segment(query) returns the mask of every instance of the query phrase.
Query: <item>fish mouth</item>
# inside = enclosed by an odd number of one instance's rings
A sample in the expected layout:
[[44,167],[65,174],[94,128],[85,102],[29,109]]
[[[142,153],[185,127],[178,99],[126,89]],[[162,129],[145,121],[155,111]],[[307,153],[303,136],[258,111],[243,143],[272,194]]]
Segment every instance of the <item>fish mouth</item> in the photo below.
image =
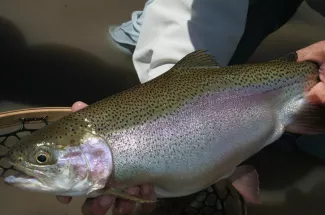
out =
[[4,178],[4,183],[7,185],[24,190],[29,191],[43,193],[47,193],[55,191],[51,186],[46,186],[48,185],[37,178],[37,177],[29,175],[23,172],[17,172],[17,174],[11,175]]
[[10,163],[15,171],[17,172],[12,175],[10,175],[4,178],[4,183],[7,183],[5,184],[21,187],[28,186],[29,184],[34,183],[37,181],[38,181],[37,178],[26,173],[22,170],[22,166],[21,168],[9,160],[8,159],[8,163]]
[[8,176],[4,178],[4,183],[10,186],[24,190],[28,191],[39,192],[47,192],[50,188],[43,185],[41,181],[40,181],[35,177],[31,176],[21,172],[17,173],[18,174]]
[[38,180],[34,177],[22,172],[17,172],[16,174],[8,176],[4,178],[4,182],[9,185],[13,185],[26,184],[24,185],[31,183],[36,183],[34,182]]

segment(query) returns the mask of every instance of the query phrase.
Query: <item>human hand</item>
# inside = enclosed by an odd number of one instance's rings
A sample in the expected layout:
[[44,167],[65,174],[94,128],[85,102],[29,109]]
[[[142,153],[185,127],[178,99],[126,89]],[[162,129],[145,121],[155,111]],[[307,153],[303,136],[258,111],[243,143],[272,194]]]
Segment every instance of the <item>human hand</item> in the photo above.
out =
[[[112,196],[100,196],[95,198],[86,200],[82,207],[82,213],[85,215],[105,215],[107,212],[113,205],[115,203],[113,210],[113,215],[128,215],[132,213],[135,208],[135,204],[134,202],[122,199],[118,199]],[[156,200],[155,194],[152,186],[148,185],[144,185],[136,187],[132,187],[126,190],[127,194],[138,196],[144,199]],[[155,209],[156,205],[154,204],[141,204],[140,208],[141,212],[147,212],[147,213],[151,212]],[[75,102],[72,107],[72,112],[77,111],[87,106],[87,104],[80,102]],[[73,198],[70,197],[57,196],[58,201],[64,204],[69,204]]]
[[296,52],[298,56],[298,62],[308,60],[318,63],[319,67],[320,79],[322,82],[319,83],[314,86],[307,95],[310,100],[311,101],[325,104],[325,40],[324,40],[299,50]]

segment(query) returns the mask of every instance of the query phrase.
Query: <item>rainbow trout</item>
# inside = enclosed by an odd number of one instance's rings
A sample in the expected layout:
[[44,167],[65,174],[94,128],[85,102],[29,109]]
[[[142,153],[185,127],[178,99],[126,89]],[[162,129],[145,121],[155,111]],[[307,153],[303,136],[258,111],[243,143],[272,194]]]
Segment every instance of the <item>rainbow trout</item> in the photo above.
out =
[[319,82],[317,65],[308,61],[298,63],[296,53],[290,53],[276,60],[264,63],[220,67],[213,57],[204,51],[199,50],[187,55],[166,73],[151,81],[104,99],[65,117],[35,132],[15,145],[8,153],[8,160],[22,174],[5,178],[7,184],[23,189],[65,196],[85,195],[91,197],[108,194],[142,202],[152,202],[124,193],[125,188],[142,184],[153,184],[158,198],[180,197],[189,195],[204,189],[225,178],[231,178],[234,185],[247,201],[257,202],[258,184],[257,173],[253,169],[238,165],[277,139],[286,131],[306,134],[323,133],[325,129],[324,105],[310,103],[306,98],[306,93]]

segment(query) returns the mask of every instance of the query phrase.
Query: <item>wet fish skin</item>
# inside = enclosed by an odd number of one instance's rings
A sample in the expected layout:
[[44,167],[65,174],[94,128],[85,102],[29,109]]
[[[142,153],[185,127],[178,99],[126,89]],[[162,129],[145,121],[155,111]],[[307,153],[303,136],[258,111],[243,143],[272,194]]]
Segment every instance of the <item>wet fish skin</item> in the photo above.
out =
[[[292,124],[296,116],[306,103],[304,96],[306,92],[318,82],[318,69],[316,64],[309,61],[297,63],[294,54],[288,55],[280,59],[265,63],[220,67],[212,57],[201,51],[197,51],[185,57],[168,72],[151,81],[102,100],[67,116],[24,139],[8,153],[8,157],[12,164],[22,171],[34,177],[32,183],[23,185],[18,183],[16,178],[7,179],[7,183],[27,189],[36,184],[32,189],[63,195],[88,195],[105,187],[119,191],[131,186],[147,183],[153,184],[158,197],[174,197],[185,196],[199,191],[222,179],[230,176],[239,164],[281,136],[287,126]],[[41,147],[51,159],[44,164],[37,163],[32,155],[37,154]],[[63,176],[58,177],[58,172],[64,172]],[[73,156],[73,162],[68,161]]]

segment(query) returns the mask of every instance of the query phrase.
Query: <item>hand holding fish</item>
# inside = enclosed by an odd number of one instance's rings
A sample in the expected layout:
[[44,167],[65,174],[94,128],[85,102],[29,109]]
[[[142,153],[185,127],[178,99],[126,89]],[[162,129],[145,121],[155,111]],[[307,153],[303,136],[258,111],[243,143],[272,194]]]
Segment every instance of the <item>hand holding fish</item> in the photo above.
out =
[[322,82],[320,82],[314,87],[310,90],[309,95],[308,95],[310,100],[317,102],[325,103],[325,40],[316,43],[304,48],[297,51],[298,57],[298,62],[308,60],[316,62],[319,66],[320,78]]

